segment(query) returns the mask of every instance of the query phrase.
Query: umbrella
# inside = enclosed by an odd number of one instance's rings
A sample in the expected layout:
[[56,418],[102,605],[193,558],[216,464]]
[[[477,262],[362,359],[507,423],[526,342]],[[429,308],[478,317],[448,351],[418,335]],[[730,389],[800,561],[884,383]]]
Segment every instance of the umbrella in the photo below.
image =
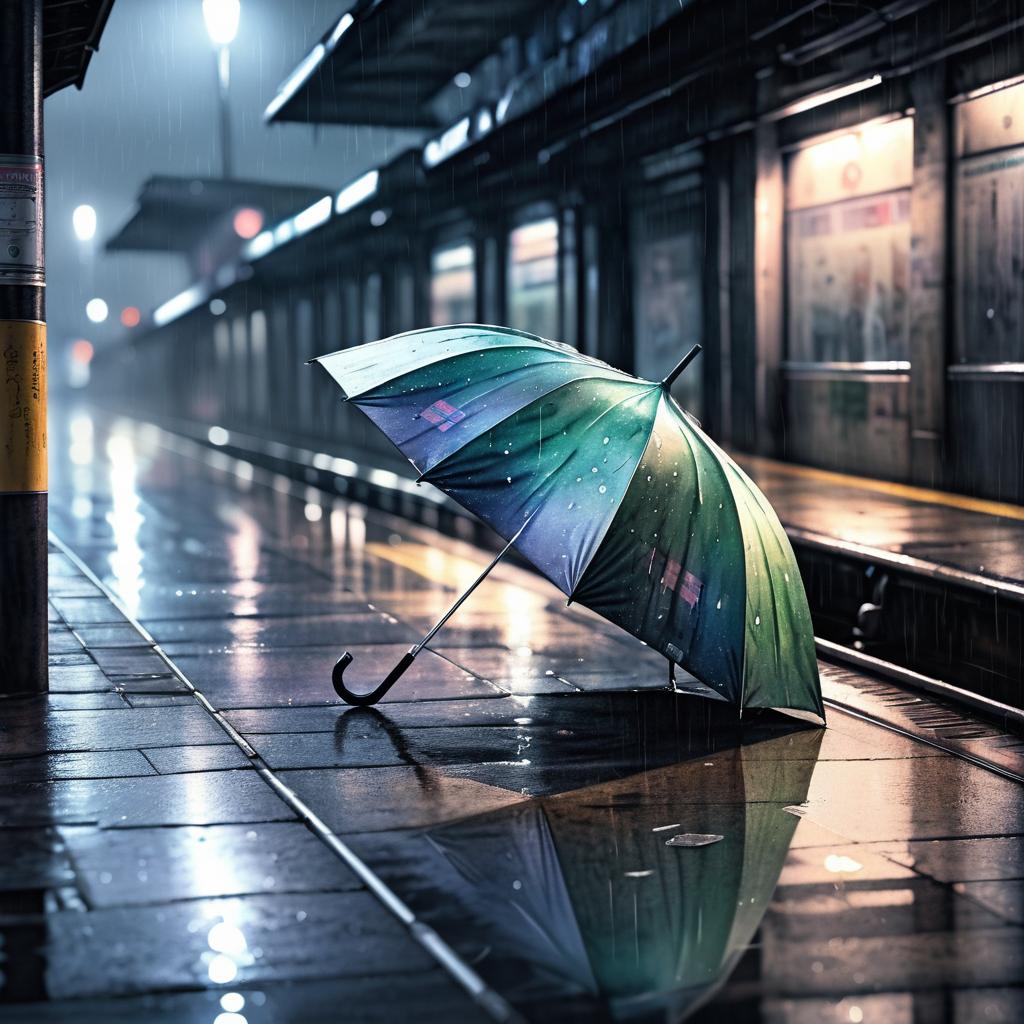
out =
[[346,651],[332,675],[336,691],[350,703],[373,704],[385,694],[438,629],[513,546],[568,596],[640,638],[668,660],[693,674],[692,688],[743,707],[775,707],[824,717],[809,608],[792,549],[769,503],[744,473],[671,398],[670,385],[700,348],[696,346],[661,383],[639,379],[557,342],[499,327],[463,325],[413,331],[316,359],[340,385],[346,399],[360,408],[428,480],[494,528],[508,543],[461,598],[371,693],[357,694],[344,685],[343,673],[352,658]]
[[[491,950],[494,962],[525,961],[527,968],[514,973],[521,987],[553,997],[588,994],[608,1001],[613,1017],[678,1020],[706,1002],[724,982],[751,943],[776,887],[811,779],[823,731],[815,728],[721,751],[681,763],[518,805],[433,829],[426,836],[446,867],[433,866],[458,917],[460,930]],[[684,833],[699,833],[707,844],[694,848],[669,842]]]

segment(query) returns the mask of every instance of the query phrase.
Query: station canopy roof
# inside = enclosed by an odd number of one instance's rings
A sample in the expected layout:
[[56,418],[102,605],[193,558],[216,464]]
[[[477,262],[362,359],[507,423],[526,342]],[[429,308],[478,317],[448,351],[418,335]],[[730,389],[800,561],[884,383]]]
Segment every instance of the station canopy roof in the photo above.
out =
[[318,200],[327,190],[321,188],[246,180],[165,176],[161,175],[146,180],[138,197],[136,210],[124,226],[106,242],[106,251],[155,251],[192,252],[203,242],[214,226],[236,210],[249,207],[259,212],[264,223],[274,223]]
[[43,25],[43,95],[48,96],[68,86],[82,87],[92,54],[98,50],[99,42],[115,0],[44,0],[42,7]]
[[358,0],[340,17],[286,79],[264,113],[267,121],[357,124],[392,127],[431,128],[441,127],[429,104],[443,86],[499,48],[502,40],[521,31],[551,0],[504,0],[500,3],[462,0]]

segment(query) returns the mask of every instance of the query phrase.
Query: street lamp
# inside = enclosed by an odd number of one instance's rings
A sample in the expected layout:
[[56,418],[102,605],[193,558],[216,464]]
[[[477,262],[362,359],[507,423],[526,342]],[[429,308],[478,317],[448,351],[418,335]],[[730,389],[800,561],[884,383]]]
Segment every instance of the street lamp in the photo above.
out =
[[72,223],[75,234],[79,241],[84,242],[92,241],[97,227],[97,218],[95,209],[91,205],[83,204],[75,208],[72,215]]
[[230,57],[229,46],[237,34],[240,17],[240,0],[202,0],[203,15],[208,35],[217,48],[218,87],[222,166],[222,176],[226,179],[232,178],[231,142],[230,137],[230,115],[228,101],[230,70]]
[[103,322],[107,319],[108,313],[108,304],[101,298],[97,297],[89,300],[86,305],[86,315],[91,322],[98,324]]

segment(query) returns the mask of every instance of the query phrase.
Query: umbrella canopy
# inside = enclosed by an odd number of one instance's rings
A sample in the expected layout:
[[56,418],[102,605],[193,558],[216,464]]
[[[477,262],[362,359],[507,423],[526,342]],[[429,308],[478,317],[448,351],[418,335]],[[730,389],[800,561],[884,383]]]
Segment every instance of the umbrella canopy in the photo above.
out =
[[774,707],[823,715],[811,619],[792,549],[773,510],[752,482],[673,400],[666,384],[639,379],[559,343],[496,326],[462,325],[411,332],[318,358],[343,391],[396,445],[421,475],[493,527],[569,597],[611,620],[692,673],[712,695],[743,707]]
[[[777,883],[799,818],[785,808],[805,802],[823,731],[814,729],[714,753],[711,766],[702,758],[522,804],[431,830],[427,838],[455,871],[437,875],[457,881],[453,895],[471,933],[493,950],[496,960],[511,957],[530,962],[536,987],[565,996],[584,992],[608,1001],[615,1017],[652,1019],[680,1020],[713,995],[751,943]],[[665,845],[680,832],[722,837],[709,845],[692,848]]]

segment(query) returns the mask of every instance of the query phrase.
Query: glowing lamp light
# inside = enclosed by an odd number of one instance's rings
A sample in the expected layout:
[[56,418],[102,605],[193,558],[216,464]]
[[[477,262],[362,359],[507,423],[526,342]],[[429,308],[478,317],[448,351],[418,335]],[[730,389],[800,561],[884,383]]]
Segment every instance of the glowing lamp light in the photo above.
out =
[[92,298],[86,305],[86,314],[89,320],[94,323],[102,323],[107,319],[108,313],[108,307],[106,302],[101,298]]
[[243,207],[234,213],[233,222],[233,228],[238,237],[247,240],[254,238],[262,230],[264,219],[260,211],[250,207]]
[[129,328],[134,328],[140,323],[141,317],[140,311],[137,307],[131,306],[127,306],[121,312],[120,317],[120,321],[123,326]]
[[72,215],[72,224],[76,237],[81,241],[89,241],[94,237],[97,226],[97,217],[95,209],[91,205],[83,204],[75,208]]
[[207,32],[212,42],[219,46],[228,46],[234,39],[238,30],[240,18],[240,0],[203,0],[202,9]]
[[87,365],[92,359],[94,352],[94,347],[87,339],[78,339],[73,344],[71,348],[71,358],[76,364],[83,365]]

